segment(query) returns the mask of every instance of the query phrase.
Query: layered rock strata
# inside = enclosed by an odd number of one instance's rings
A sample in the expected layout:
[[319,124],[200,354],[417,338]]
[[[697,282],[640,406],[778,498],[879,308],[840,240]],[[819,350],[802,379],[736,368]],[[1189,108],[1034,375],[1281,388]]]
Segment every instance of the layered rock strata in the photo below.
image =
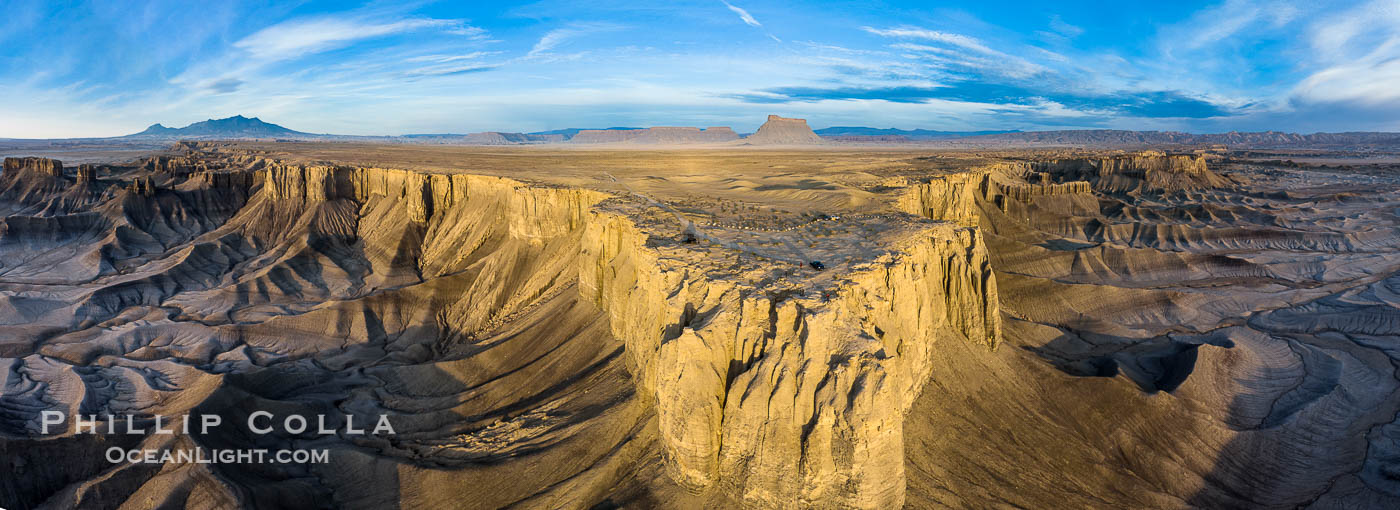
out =
[[[321,439],[339,459],[335,466],[221,467],[184,482],[244,503],[302,497],[287,480],[315,478],[317,489],[343,495],[380,482],[363,474],[394,468],[401,487],[438,484],[450,470],[512,456],[537,444],[606,438],[633,455],[648,442],[621,433],[653,427],[668,477],[709,503],[763,508],[886,508],[902,505],[905,490],[903,433],[905,414],[931,377],[930,358],[941,342],[967,342],[990,349],[1001,339],[996,285],[982,238],[953,198],[932,217],[849,218],[774,234],[728,229],[706,230],[717,242],[683,243],[679,223],[643,200],[585,189],[524,183],[506,178],[334,165],[299,165],[241,155],[205,161],[206,156],[145,161],[132,168],[83,170],[84,200],[111,200],[100,217],[86,212],[63,178],[31,186],[32,174],[62,167],[55,161],[6,161],[7,185],[46,221],[84,221],[63,238],[38,238],[12,225],[4,239],[36,238],[4,246],[12,262],[2,283],[27,315],[23,324],[2,324],[5,352],[37,382],[5,388],[10,412],[0,426],[0,448],[20,448],[37,440],[51,450],[88,451],[96,439],[64,432],[35,439],[34,418],[41,409],[103,413],[134,409],[165,415],[246,412],[245,398],[312,413],[333,409],[368,420],[376,412],[391,412],[399,438]],[[578,317],[571,354],[554,362],[591,370],[626,362],[631,389],[599,401],[582,394],[571,404],[502,400],[501,411],[483,407],[474,385],[456,391],[475,396],[453,405],[454,390],[424,387],[426,380],[458,382],[437,374],[499,344],[530,350],[529,338],[498,332],[538,318],[542,310]],[[92,503],[91,494],[136,494],[163,490],[154,473],[125,467],[120,478],[99,479],[100,457],[94,463],[0,487],[7,501]],[[614,482],[605,471],[560,475],[560,492],[525,493],[542,506],[591,507]],[[129,446],[286,447],[304,440],[233,433],[202,437],[125,438]],[[76,400],[90,384],[102,384],[112,363],[161,376],[134,383],[140,390]],[[29,254],[78,249],[89,238],[107,243],[59,268],[28,267]],[[79,290],[71,302],[25,301],[29,281],[55,283],[59,277]],[[757,249],[732,248],[772,244],[771,234],[825,262],[825,271]],[[612,418],[575,439],[567,415],[601,412]],[[265,378],[321,381],[322,388],[265,384]],[[334,403],[318,400],[327,388],[359,388]],[[420,466],[422,451],[442,452],[432,466]],[[511,440],[496,437],[504,426],[523,427]],[[569,424],[538,428],[532,420]]]
[[1170,155],[1157,151],[1146,151],[1138,154],[1101,158],[1076,158],[1028,162],[1020,165],[1023,173],[1043,176],[1058,183],[1087,182],[1096,190],[1103,192],[1162,192],[1189,191],[1227,186],[1232,182],[1210,170],[1203,155],[1174,154]]
[[750,261],[738,276],[723,252],[697,258],[689,245],[656,244],[656,235],[667,227],[633,221],[641,215],[619,204],[597,210],[587,227],[580,268],[580,292],[609,312],[614,335],[624,340],[639,392],[655,406],[669,473],[678,482],[696,492],[716,491],[734,502],[758,508],[888,508],[901,506],[904,495],[902,431],[904,414],[930,377],[928,360],[938,341],[970,341],[992,348],[1001,336],[995,284],[979,231],[949,223],[907,222],[874,254],[842,267],[840,274],[818,274],[802,268],[773,284],[759,284],[774,262]]
[[63,174],[63,165],[61,161],[47,158],[35,157],[23,157],[21,158],[5,158],[3,165],[3,170],[4,174],[11,175],[23,171],[27,171],[60,178]]
[[[695,246],[657,240],[677,238],[679,226],[665,216],[653,219],[645,203],[612,200],[589,211],[604,196],[588,191],[524,187],[507,179],[461,175],[433,175],[401,170],[314,166],[273,166],[264,171],[264,192],[276,199],[314,203],[345,196],[365,200],[374,195],[397,197],[413,221],[426,222],[436,211],[489,189],[516,190],[511,195],[554,197],[528,199],[502,211],[521,235],[547,238],[581,231],[578,263],[579,293],[609,315],[613,335],[623,340],[639,393],[655,407],[669,473],[683,486],[753,507],[777,508],[795,501],[804,507],[885,508],[901,504],[904,488],[901,429],[904,414],[930,377],[927,360],[937,341],[971,341],[993,348],[1001,335],[996,288],[978,230],[950,223],[912,222],[885,236],[890,243],[830,276],[784,261],[742,260],[739,275],[720,246],[698,254]],[[967,224],[966,198],[958,198],[937,213]],[[781,284],[761,284],[775,265],[786,277]],[[949,176],[950,180],[973,183],[976,177]],[[562,217],[549,211],[561,207],[570,213]]]
[[976,198],[988,194],[988,186],[993,186],[990,169],[979,169],[972,171],[947,175],[935,176],[911,183],[903,183],[904,191],[899,194],[895,205],[897,209],[907,213],[928,218],[952,222],[962,226],[975,227],[978,223],[978,214]]

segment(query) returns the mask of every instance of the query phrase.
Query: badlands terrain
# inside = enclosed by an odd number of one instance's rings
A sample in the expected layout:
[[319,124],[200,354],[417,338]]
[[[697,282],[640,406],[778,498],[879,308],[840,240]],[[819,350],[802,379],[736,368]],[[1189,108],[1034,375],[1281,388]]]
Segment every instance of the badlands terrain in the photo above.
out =
[[[0,177],[0,463],[0,507],[21,508],[1398,508],[1400,502],[1400,162],[1382,153],[1223,150],[938,150],[894,147],[716,148],[477,147],[315,142],[185,142],[133,159],[126,152],[6,159]],[[111,448],[301,448],[330,451],[324,464],[112,464],[103,455]],[[39,428],[41,412],[106,415],[222,417],[224,425],[205,433],[93,435]],[[251,433],[241,424],[256,411],[331,417],[334,434]],[[343,422],[370,424],[387,414],[395,434],[351,434]],[[804,143],[799,129],[763,134],[780,144]],[[642,133],[664,142],[680,131]]]

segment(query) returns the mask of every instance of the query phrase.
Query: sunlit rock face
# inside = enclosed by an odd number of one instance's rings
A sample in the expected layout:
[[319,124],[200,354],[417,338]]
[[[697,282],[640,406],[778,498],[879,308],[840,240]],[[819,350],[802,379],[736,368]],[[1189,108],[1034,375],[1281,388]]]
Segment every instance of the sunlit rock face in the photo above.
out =
[[[948,162],[922,154],[846,157],[829,151],[722,151],[651,158],[647,153],[410,150],[397,161],[366,145],[182,143],[170,154],[123,164],[67,166],[45,159],[6,159],[0,192],[0,464],[18,475],[0,479],[0,504],[8,508],[107,506],[219,507],[728,508],[1058,507],[1395,507],[1395,389],[1397,180],[1393,173],[1266,167],[1173,153],[1014,155]],[[311,449],[329,451],[328,463],[140,465],[108,463],[102,453],[110,448]],[[44,413],[136,415],[135,426],[150,428],[155,415],[176,417],[173,434],[78,434],[66,426],[43,434],[38,417]],[[329,434],[253,433],[244,425],[254,411],[328,417]],[[228,425],[206,433],[180,429],[212,414]],[[382,417],[395,433],[352,433]],[[787,167],[831,158],[839,161],[795,171]]]
[[9,175],[13,175],[22,172],[33,172],[44,175],[53,176],[63,176],[63,166],[61,161],[47,158],[31,157],[23,158],[5,158],[3,165],[4,174]]
[[[68,177],[56,160],[11,160],[6,163],[11,212],[4,289],[12,315],[3,327],[9,378],[4,444],[30,452],[14,458],[29,467],[56,451],[72,453],[76,464],[61,473],[42,471],[4,487],[17,508],[54,500],[80,505],[101,493],[133,496],[188,486],[171,501],[311,502],[323,497],[352,507],[390,501],[427,504],[449,500],[452,488],[549,465],[484,507],[526,498],[544,506],[592,506],[616,484],[624,466],[659,459],[659,474],[689,498],[721,505],[886,508],[903,504],[905,487],[902,427],[909,409],[930,379],[931,352],[948,341],[994,348],[1001,335],[995,283],[984,241],[975,227],[908,216],[820,220],[778,235],[739,228],[707,228],[708,243],[686,243],[676,219],[637,196],[483,176],[332,164],[294,164],[190,143],[187,155],[154,157],[125,167],[89,166]],[[336,463],[272,467],[190,465],[177,475],[157,477],[146,465],[121,466],[123,477],[101,478],[100,438],[64,430],[39,435],[34,417],[51,410],[78,413],[225,417],[232,430],[116,438],[130,447],[280,448],[314,446],[329,448]],[[239,425],[257,408],[287,413],[337,416],[328,437],[253,434]],[[820,266],[751,248],[767,235],[804,241],[803,255],[827,261]],[[346,424],[371,423],[386,414],[397,432],[393,438],[346,434]],[[73,252],[69,268],[45,265],[37,253]],[[67,295],[42,297],[29,289],[39,283],[71,289]],[[527,454],[532,458],[488,470],[483,464]]]
[[[1020,160],[989,165],[986,184],[976,201],[1004,313],[1004,348],[990,353],[950,343],[935,352],[934,377],[905,422],[909,507],[978,507],[990,499],[1021,507],[1150,508],[1387,508],[1397,504],[1395,489],[1377,474],[1396,467],[1390,434],[1397,411],[1394,341],[1400,309],[1385,289],[1393,286],[1397,249],[1395,205],[1400,202],[1400,180],[1394,170],[1281,168],[1249,163],[1214,163],[1201,157],[1149,153],[1124,156]],[[1006,453],[1010,440],[1038,445]]]
[[827,279],[809,275],[761,287],[766,264],[756,261],[736,266],[693,253],[688,247],[650,244],[646,226],[636,226],[624,209],[602,209],[586,231],[580,288],[610,314],[614,334],[624,341],[640,394],[654,402],[669,471],[678,482],[696,491],[715,489],[741,503],[758,507],[780,506],[886,508],[903,504],[902,426],[906,412],[930,377],[929,354],[942,342],[971,342],[993,348],[1001,335],[996,288],[981,235],[974,229],[943,223],[915,223],[888,237],[890,245]]

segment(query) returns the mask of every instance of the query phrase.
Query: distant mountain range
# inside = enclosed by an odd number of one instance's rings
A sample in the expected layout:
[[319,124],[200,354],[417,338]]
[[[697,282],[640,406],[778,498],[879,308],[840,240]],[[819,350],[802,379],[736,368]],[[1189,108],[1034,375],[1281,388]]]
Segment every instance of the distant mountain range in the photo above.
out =
[[[910,130],[856,126],[837,126],[814,131],[829,143],[860,144],[901,144],[918,143],[933,146],[971,147],[1010,147],[1025,146],[1094,147],[1183,146],[1221,145],[1264,148],[1373,147],[1400,148],[1400,133],[1360,132],[1298,134],[1272,131],[1201,134],[1165,131],[1090,130],[1026,131],[943,131],[919,129]],[[279,139],[482,145],[544,144],[571,142],[581,131],[601,140],[624,139],[628,136],[604,136],[608,131],[647,131],[647,128],[615,127],[597,129],[573,128],[527,133],[492,132],[464,134],[412,134],[397,136],[360,136],[305,133],[260,120],[239,115],[222,119],[212,119],[177,128],[154,124],[142,132],[113,139],[154,142],[183,139]],[[681,128],[654,128],[676,130]]]
[[965,131],[941,131],[921,129],[905,130],[892,128],[850,127],[831,127],[815,130],[816,134],[825,137],[845,137],[858,136],[865,137],[888,136],[901,136],[911,140],[922,140],[952,138],[997,134],[1013,133],[1020,132],[1015,130]]
[[122,138],[263,138],[317,136],[312,134],[292,130],[279,125],[265,122],[256,117],[250,118],[238,115],[222,119],[212,119],[194,123],[182,128],[170,128],[158,123],[139,133],[128,135]]

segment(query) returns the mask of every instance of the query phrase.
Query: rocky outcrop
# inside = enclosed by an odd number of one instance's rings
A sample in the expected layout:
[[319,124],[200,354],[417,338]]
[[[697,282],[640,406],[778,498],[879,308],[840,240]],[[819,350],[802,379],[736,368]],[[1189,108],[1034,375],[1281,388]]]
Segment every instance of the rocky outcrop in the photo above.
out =
[[76,183],[79,185],[87,185],[94,182],[96,170],[94,165],[90,164],[82,164],[77,167],[75,175],[76,177]]
[[[75,340],[84,335],[152,335],[177,328],[208,352],[197,356],[243,375],[228,383],[253,388],[261,367],[291,367],[351,388],[345,409],[392,410],[401,435],[395,442],[369,438],[352,449],[364,463],[401,469],[397,481],[407,487],[464,475],[398,461],[433,451],[436,468],[464,466],[450,457],[472,451],[468,440],[547,419],[550,441],[499,440],[523,451],[574,435],[570,420],[619,402],[598,402],[570,413],[534,412],[554,382],[525,390],[512,385],[547,374],[501,368],[552,354],[500,354],[498,343],[531,344],[538,337],[484,339],[540,303],[571,304],[568,313],[589,316],[594,338],[558,331],[569,341],[558,360],[592,356],[617,360],[616,372],[596,384],[617,384],[647,436],[632,448],[658,448],[669,477],[715,505],[761,508],[890,508],[903,504],[906,483],[903,445],[906,414],[931,377],[932,357],[940,342],[967,342],[990,349],[1001,339],[997,292],[981,233],[971,225],[963,194],[976,192],[976,177],[947,176],[921,193],[919,213],[945,222],[907,216],[830,218],[811,229],[841,226],[880,238],[823,271],[715,242],[679,242],[680,225],[645,202],[587,189],[526,183],[506,178],[345,165],[297,164],[241,154],[202,165],[149,162],[146,175],[108,174],[99,185],[123,188],[121,209],[110,222],[133,239],[188,245],[173,251],[163,244],[117,245],[93,257],[93,292],[76,312],[54,309],[30,322],[50,321],[73,338],[45,347],[44,355],[75,363],[141,348],[141,360],[163,357],[166,344]],[[359,473],[337,468],[306,467],[322,484],[344,490]],[[100,324],[157,305],[167,307],[116,332]],[[179,223],[189,202],[221,214],[205,222]],[[494,443],[468,465],[512,457]],[[546,508],[597,504],[591,492]],[[125,491],[151,477],[135,473],[119,484]],[[579,372],[564,371],[558,384],[572,389]],[[178,258],[149,265],[146,259],[178,251]],[[119,271],[124,279],[110,285],[97,277]],[[391,359],[392,363],[362,370],[343,369]],[[182,412],[203,398],[187,392],[191,401],[171,410]],[[455,390],[441,382],[477,381]],[[814,251],[829,241],[810,234]],[[206,402],[227,411],[243,404]],[[399,370],[414,371],[395,380],[386,376]],[[459,381],[438,370],[461,370]],[[278,395],[298,391],[276,383]],[[248,441],[234,434],[214,440]]]
[[[550,220],[530,217],[540,212],[532,211],[532,205],[500,199],[536,189],[510,179],[463,174],[434,174],[409,170],[366,167],[301,165],[273,163],[260,171],[264,193],[273,201],[313,204],[339,199],[349,199],[364,203],[375,197],[395,198],[407,210],[409,218],[416,222],[426,222],[435,214],[469,199],[484,200],[485,196],[499,196],[491,202],[503,201],[512,205],[512,210],[499,212],[519,224],[519,231],[539,234],[579,228],[581,220],[576,218],[559,224]],[[596,202],[605,196],[600,193],[574,189],[537,188],[570,195],[582,201],[572,207],[585,207],[579,204]]]
[[822,139],[808,126],[805,119],[786,118],[775,115],[769,115],[766,122],[752,135],[744,139],[747,143],[755,145],[809,145],[822,143]]
[[3,174],[10,175],[23,171],[34,172],[39,174],[57,177],[63,177],[63,165],[61,161],[47,158],[37,157],[23,157],[19,158],[5,158],[3,165]]
[[1213,172],[1207,166],[1206,158],[1201,155],[1177,154],[1168,155],[1159,151],[1146,151],[1136,154],[1103,158],[1076,158],[1029,162],[1020,168],[1024,174],[1043,176],[1041,180],[1062,183],[1082,181],[1087,182],[1096,190],[1104,192],[1160,192],[1187,191],[1228,186],[1232,181]]
[[[157,174],[183,176],[191,173],[210,170],[210,161],[192,156],[154,156],[144,160],[139,168]],[[218,164],[223,162],[214,162]]]
[[192,187],[211,189],[235,189],[245,191],[251,188],[255,181],[256,173],[251,171],[206,171],[191,175],[187,182],[193,183]]
[[644,129],[581,130],[569,141],[573,143],[593,144],[606,143],[665,144],[721,143],[739,140],[738,134],[728,127],[711,127],[704,129],[693,127],[653,127]]
[[1086,181],[1075,181],[1066,183],[1036,184],[1005,184],[991,181],[991,186],[995,187],[995,193],[1023,202],[1028,202],[1036,197],[1049,196],[1055,196],[1092,193],[1092,189],[1090,183]]
[[832,281],[807,280],[808,287],[786,288],[756,284],[761,278],[734,277],[727,261],[717,265],[684,253],[685,245],[656,245],[647,227],[637,225],[625,210],[595,210],[586,230],[580,265],[580,292],[610,313],[613,334],[625,341],[638,391],[655,406],[667,465],[673,479],[694,491],[720,493],[735,503],[758,508],[892,508],[902,505],[905,485],[901,433],[905,411],[929,379],[928,357],[939,341],[972,341],[992,348],[1000,337],[996,287],[979,231],[947,223],[922,223],[908,229],[881,255]]
[[280,165],[267,168],[262,171],[264,185],[263,190],[271,200],[294,200],[312,204],[340,198],[353,198],[355,195],[351,177],[355,170],[349,167],[327,166]]
[[[754,508],[890,508],[903,504],[903,416],[930,378],[930,355],[940,341],[968,341],[993,348],[1001,338],[997,291],[980,232],[974,228],[973,199],[985,174],[949,175],[919,185],[902,199],[921,215],[946,221],[909,223],[865,261],[831,279],[800,277],[797,286],[762,283],[773,262],[748,261],[741,266],[753,275],[735,275],[732,260],[714,259],[675,239],[674,226],[646,219],[645,205],[614,199],[594,207],[605,195],[585,190],[532,187],[504,178],[463,175],[442,175],[394,169],[269,164],[263,171],[263,191],[270,199],[302,205],[349,197],[366,204],[381,196],[398,202],[413,222],[424,223],[465,203],[490,204],[522,239],[558,239],[572,232],[579,236],[576,261],[579,294],[609,315],[612,333],[626,345],[625,353],[638,393],[655,409],[667,470],[675,481],[698,493]],[[442,253],[425,259],[448,257],[459,245],[444,240]]]
[[156,187],[150,177],[143,177],[132,180],[125,189],[130,193],[140,196],[144,196],[148,197],[154,195]]
[[928,218],[951,222],[965,226],[977,226],[978,222],[976,199],[990,183],[990,170],[984,169],[977,171],[938,176],[904,186],[905,190],[899,195],[896,207],[901,211]]

